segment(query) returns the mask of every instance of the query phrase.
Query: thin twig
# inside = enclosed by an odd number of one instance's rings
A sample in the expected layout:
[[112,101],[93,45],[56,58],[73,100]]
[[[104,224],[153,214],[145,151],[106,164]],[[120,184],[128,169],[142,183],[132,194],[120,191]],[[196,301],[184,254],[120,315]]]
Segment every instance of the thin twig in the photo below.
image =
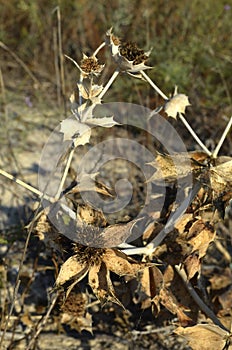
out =
[[[58,47],[60,63],[60,74],[61,86],[62,96],[64,99],[65,95],[65,83],[64,64],[64,57],[62,47],[62,38],[61,21],[61,17],[60,8],[61,7],[57,6],[57,13],[58,31]],[[64,106],[66,110],[65,102],[65,98],[64,100]]]
[[60,182],[59,187],[55,196],[56,201],[58,199],[59,199],[64,186],[65,181],[68,173],[68,171],[70,167],[71,162],[74,154],[75,148],[73,147],[70,152],[68,158],[67,162],[66,163],[65,168],[63,173],[62,178]]
[[0,175],[2,175],[7,178],[13,181],[22,187],[28,190],[37,195],[41,198],[43,198],[47,200],[52,203],[53,202],[55,202],[55,198],[49,196],[43,193],[34,187],[15,177],[2,169],[0,169]]
[[3,332],[2,331],[0,342],[0,349],[2,348],[2,344],[4,340],[6,332],[8,328],[8,326],[10,319],[11,316],[14,308],[15,302],[20,284],[20,281],[17,275],[17,279],[14,287],[13,298],[8,315],[6,321]]
[[188,280],[187,276],[184,270],[185,269],[182,269],[178,266],[176,264],[175,269],[183,281],[190,294],[196,303],[199,307],[214,323],[216,325],[220,327],[225,330],[225,331],[230,332],[220,321],[214,313],[202,300],[196,292],[191,284]]
[[213,158],[217,158],[219,152],[221,147],[222,147],[223,143],[224,142],[226,137],[229,132],[230,129],[232,125],[232,116],[231,116],[229,121],[219,141],[214,151],[213,150],[212,156]]
[[104,47],[106,47],[104,46],[106,45],[104,41],[94,52],[92,56],[96,56],[100,50]]
[[55,73],[56,79],[56,83],[57,101],[59,107],[61,104],[61,97],[60,84],[61,86],[60,80],[59,63],[58,53],[57,40],[57,33],[56,28],[53,28],[53,41],[54,59]]
[[119,70],[118,68],[116,71],[115,69],[115,71],[111,77],[108,81],[107,83],[101,92],[98,97],[100,100],[103,97],[110,87],[118,75],[120,71]]
[[210,156],[212,156],[212,151],[211,153],[208,149],[199,138],[196,134],[195,132],[184,117],[183,114],[179,113],[178,114],[180,119],[190,133],[193,137],[195,140],[204,151]]
[[156,91],[164,100],[168,100],[168,98],[159,88],[149,77],[142,69],[140,72],[141,74],[145,79]]
[[34,344],[36,340],[41,332],[43,328],[46,324],[51,312],[54,307],[57,300],[59,296],[59,293],[56,293],[56,294],[53,298],[47,311],[46,314],[41,320],[38,324],[37,330],[35,334],[33,336],[26,349],[26,350],[30,350]]
[[13,58],[17,61],[28,74],[37,85],[40,85],[40,82],[38,80],[31,71],[26,65],[19,57],[18,55],[13,52],[10,48],[1,41],[0,42],[0,47],[2,48],[11,54]]

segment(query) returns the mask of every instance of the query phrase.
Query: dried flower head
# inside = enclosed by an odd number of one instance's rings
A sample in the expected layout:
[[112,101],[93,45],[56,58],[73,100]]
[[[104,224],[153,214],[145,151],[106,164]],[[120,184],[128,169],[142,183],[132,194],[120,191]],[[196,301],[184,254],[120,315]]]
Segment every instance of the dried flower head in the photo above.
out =
[[146,66],[146,64],[150,54],[150,52],[144,52],[144,50],[138,48],[136,44],[131,42],[123,42],[112,33],[112,28],[106,33],[107,37],[106,43],[111,47],[111,52],[113,57],[115,61],[122,71],[126,71],[130,73],[136,73],[142,70],[148,69],[152,67]]
[[66,57],[73,62],[80,71],[81,73],[81,79],[88,78],[93,75],[98,76],[102,71],[104,67],[104,65],[100,65],[98,62],[98,59],[93,55],[89,57],[87,55],[83,54],[83,57],[81,61],[80,65],[73,59],[70,57],[66,55],[64,56]]
[[176,85],[173,96],[171,97],[165,105],[164,107],[164,111],[166,112],[168,116],[173,118],[176,119],[178,114],[179,113],[183,113],[184,115],[186,107],[191,105],[189,101],[188,96],[184,94],[178,94],[177,91],[177,87]]
[[120,276],[130,275],[131,276],[136,277],[138,273],[145,268],[154,265],[150,263],[139,262],[129,257],[122,252],[116,249],[106,248],[107,249],[99,248],[95,248],[76,245],[74,249],[75,250],[75,254],[65,261],[61,268],[58,276],[56,282],[57,287],[63,286],[64,284],[72,282],[71,286],[69,287],[68,292],[70,293],[75,284],[84,278],[88,273],[88,282],[97,298],[103,303],[110,300],[122,306],[122,305],[118,298],[116,297],[114,288],[110,276],[110,271]]
[[102,71],[104,67],[104,65],[100,65],[98,62],[98,60],[95,56],[91,56],[89,57],[84,54],[83,53],[83,58],[80,64],[80,68],[84,76],[87,76],[91,74],[98,76]]

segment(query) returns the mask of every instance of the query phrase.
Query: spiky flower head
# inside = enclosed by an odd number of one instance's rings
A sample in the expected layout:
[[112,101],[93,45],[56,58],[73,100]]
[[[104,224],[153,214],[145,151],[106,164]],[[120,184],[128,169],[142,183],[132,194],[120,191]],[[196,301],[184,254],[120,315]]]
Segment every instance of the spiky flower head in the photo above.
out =
[[106,32],[106,43],[110,46],[112,55],[113,58],[122,71],[126,71],[130,73],[138,73],[139,71],[152,68],[146,65],[148,59],[151,51],[146,52],[138,47],[135,43],[129,42],[123,42],[117,37],[112,33],[112,28]]
[[80,64],[81,73],[82,73],[84,78],[90,76],[88,75],[93,75],[98,76],[102,71],[104,67],[104,65],[100,65],[98,62],[98,59],[94,56],[92,56],[88,57],[87,55],[83,54],[83,58]]

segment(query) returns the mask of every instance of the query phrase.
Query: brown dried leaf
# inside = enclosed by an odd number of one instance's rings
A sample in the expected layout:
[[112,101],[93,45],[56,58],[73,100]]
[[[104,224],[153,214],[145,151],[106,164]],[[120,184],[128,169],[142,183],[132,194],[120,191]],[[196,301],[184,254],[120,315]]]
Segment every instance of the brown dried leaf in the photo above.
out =
[[61,323],[69,325],[71,329],[74,329],[78,331],[79,332],[83,332],[81,331],[85,330],[91,333],[92,333],[92,315],[87,312],[86,312],[84,316],[74,316],[68,313],[63,313],[61,319]]
[[205,255],[207,250],[210,243],[214,240],[216,233],[212,226],[208,225],[207,225],[200,219],[193,223],[193,224],[189,230],[188,237],[188,241],[192,246],[192,251],[198,251],[199,255],[199,258],[201,258]]
[[138,296],[137,301],[137,302],[141,302],[141,308],[144,309],[150,307],[152,302],[156,306],[156,310],[155,314],[157,315],[158,314],[160,309],[159,300],[159,293],[162,287],[163,283],[163,276],[161,272],[156,266],[152,266],[152,267],[145,268],[139,275],[139,283],[140,281],[139,287],[136,292]]
[[[231,157],[229,161],[227,157],[227,160],[224,162],[211,168],[210,171],[210,182],[213,190],[217,193],[224,192],[222,191],[230,190],[231,192],[232,184],[232,162]],[[219,162],[220,160],[221,156],[218,160]]]
[[184,264],[184,265],[188,279],[189,280],[195,276],[195,274],[200,272],[201,264],[199,257],[200,256],[196,253],[198,252],[194,252],[191,254],[185,259]]
[[120,276],[129,275],[136,277],[137,273],[142,270],[148,266],[152,266],[152,264],[140,262],[128,256],[122,252],[118,250],[114,249],[107,249],[105,253],[104,252],[103,261],[105,262],[107,269],[111,271]]
[[122,303],[118,299],[115,294],[114,288],[111,281],[110,277],[110,273],[106,266],[104,262],[100,263],[102,264],[90,266],[89,275],[89,284],[93,291],[93,292],[103,305],[104,304],[109,300],[111,301],[118,304],[123,307]]
[[88,268],[87,264],[80,264],[77,260],[77,255],[73,255],[75,256],[72,256],[63,263],[65,264],[62,265],[57,278],[56,281],[56,286],[60,286],[74,278],[76,283],[82,279],[88,272]]
[[232,317],[232,307],[231,309],[232,301],[232,286],[229,286],[231,287],[217,298],[222,306],[224,312],[228,315],[230,314]]
[[169,155],[165,154],[161,154],[157,152],[157,156],[156,156],[155,160],[149,163],[147,163],[157,169],[156,171],[148,181],[163,181],[172,182],[190,175],[194,175],[199,172],[204,165],[205,164],[200,163],[208,160],[208,155],[203,152],[192,152],[180,153]]
[[164,287],[161,290],[159,295],[161,304],[173,314],[177,315],[177,316],[179,320],[182,325],[188,325],[192,320],[183,312],[185,311],[189,311],[189,310],[179,303],[176,298],[170,290]]
[[227,267],[223,270],[219,270],[219,272],[214,272],[213,276],[209,278],[209,280],[211,284],[211,289],[214,290],[218,290],[223,289],[231,285],[232,283],[232,273],[231,268]]
[[101,233],[100,237],[103,239],[105,248],[106,247],[115,247],[123,243],[129,238],[132,233],[133,228],[140,219],[136,219],[124,224],[119,224],[111,225],[105,228]]
[[[200,324],[190,327],[184,328],[179,326],[175,331],[175,333],[187,339],[188,345],[192,347],[193,350],[223,350],[228,342],[231,335],[230,333],[215,325],[205,324]],[[228,349],[232,349],[230,345]]]
[[186,225],[190,223],[193,219],[193,214],[188,214],[187,212],[186,214],[182,215],[180,219],[177,220],[175,224],[175,228],[177,229],[180,235],[184,233],[186,229]]

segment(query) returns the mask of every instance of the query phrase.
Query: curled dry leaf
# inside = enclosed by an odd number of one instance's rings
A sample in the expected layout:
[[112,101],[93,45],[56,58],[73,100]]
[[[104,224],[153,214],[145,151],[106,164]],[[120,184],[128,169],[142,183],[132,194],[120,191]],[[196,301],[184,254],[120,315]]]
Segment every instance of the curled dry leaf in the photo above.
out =
[[133,228],[140,219],[136,219],[124,224],[117,224],[111,225],[105,228],[101,233],[101,238],[104,242],[104,246],[111,247],[115,247],[125,242],[132,234],[132,232]]
[[207,161],[208,157],[204,152],[194,152],[178,153],[170,155],[166,154],[161,154],[157,152],[157,155],[154,161],[147,163],[156,169],[156,171],[148,181],[151,182],[161,182],[165,180],[166,182],[170,183],[179,179],[186,178],[184,177],[191,176],[196,177],[205,165],[205,161]]
[[180,303],[172,292],[169,288],[163,287],[160,292],[159,296],[159,300],[162,305],[173,314],[177,315],[180,324],[184,326],[189,324],[193,321],[188,317],[185,312],[189,311],[189,309],[187,309]]
[[[228,161],[228,159],[224,162],[211,168],[210,171],[210,182],[213,190],[217,193],[221,193],[224,191],[230,191],[232,198],[232,175],[231,177],[232,171],[232,161],[230,157]],[[217,160],[220,160],[220,156],[219,159]]]
[[[179,326],[175,331],[176,334],[181,336],[187,339],[188,345],[192,347],[193,350],[211,350],[216,349],[214,350],[232,349],[232,347],[229,343],[231,338],[231,334],[230,333],[215,325],[205,324],[200,324],[190,327],[184,328]],[[227,344],[230,347],[226,347]]]
[[188,237],[188,242],[192,247],[192,251],[198,251],[199,257],[200,258],[201,258],[205,255],[207,250],[210,243],[214,240],[216,233],[212,226],[203,222],[204,221],[200,219],[195,222],[192,225],[189,230]]
[[122,303],[119,300],[116,296],[112,282],[110,278],[110,273],[106,266],[106,265],[103,261],[101,264],[92,266],[90,269],[89,274],[89,284],[95,294],[102,304],[105,304],[107,301],[111,301],[123,307]]
[[131,258],[122,252],[118,250],[114,249],[107,249],[104,254],[103,258],[107,268],[108,269],[116,274],[120,276],[129,275],[136,277],[140,271],[144,269],[149,266],[150,266],[154,265],[151,263],[147,263],[139,262],[135,259]]
[[[89,100],[96,102],[96,100],[95,98],[100,94],[103,89],[103,85],[91,84],[88,79],[84,79],[83,82],[77,84],[80,94],[84,99]],[[100,104],[100,101],[99,102]]]
[[80,281],[88,272],[88,266],[85,264],[78,262],[77,255],[73,255],[63,263],[59,272],[58,276],[56,280],[56,284],[57,286],[61,286],[67,282],[75,278],[76,281]]
[[160,291],[163,286],[163,276],[160,270],[155,266],[151,266],[153,267],[147,267],[142,270],[139,274],[139,285],[137,290],[136,291],[137,296],[136,301],[137,302],[141,302],[141,306],[143,310],[144,309],[150,307],[152,303],[154,304],[156,308],[155,312],[156,316],[160,311],[159,296]]

